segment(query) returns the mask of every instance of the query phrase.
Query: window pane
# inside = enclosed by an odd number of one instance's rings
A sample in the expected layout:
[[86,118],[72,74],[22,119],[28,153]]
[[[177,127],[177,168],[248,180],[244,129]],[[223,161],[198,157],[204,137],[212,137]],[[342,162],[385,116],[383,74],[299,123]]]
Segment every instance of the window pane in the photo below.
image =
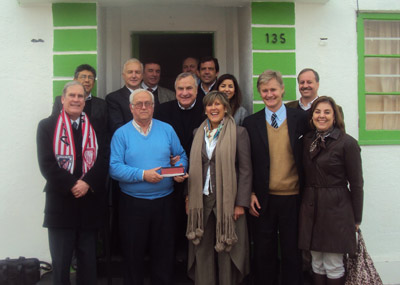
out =
[[400,130],[400,96],[390,95],[384,96],[380,96],[366,95],[366,126],[368,130],[375,130],[379,129],[386,130]]
[[400,92],[400,76],[394,77],[376,77],[374,76],[370,77],[366,76],[365,81],[365,89],[367,93],[374,92]]
[[378,20],[365,20],[364,23],[364,34],[366,38],[369,37],[376,37],[381,38],[386,37],[399,38],[400,36],[400,21]]
[[364,31],[365,33],[365,54],[393,55],[396,55],[400,54],[400,21],[385,21],[368,20],[364,21],[365,27]]
[[373,57],[369,58],[365,58],[365,73],[366,75],[371,74],[371,75],[375,74],[388,75],[399,75],[400,67],[400,58],[380,58]]
[[370,55],[395,55],[400,54],[400,39],[393,40],[381,39],[380,40],[376,39],[365,39],[365,54]]

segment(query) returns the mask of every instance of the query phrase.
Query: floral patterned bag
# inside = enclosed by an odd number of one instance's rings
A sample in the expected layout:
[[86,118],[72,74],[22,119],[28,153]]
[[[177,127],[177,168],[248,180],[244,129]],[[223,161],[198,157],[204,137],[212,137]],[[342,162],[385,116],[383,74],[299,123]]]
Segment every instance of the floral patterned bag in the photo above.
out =
[[384,285],[375,267],[371,258],[366,249],[365,243],[359,228],[358,233],[358,245],[357,252],[354,257],[347,257],[346,263],[346,267],[347,273],[345,285],[358,285],[362,284],[375,285]]

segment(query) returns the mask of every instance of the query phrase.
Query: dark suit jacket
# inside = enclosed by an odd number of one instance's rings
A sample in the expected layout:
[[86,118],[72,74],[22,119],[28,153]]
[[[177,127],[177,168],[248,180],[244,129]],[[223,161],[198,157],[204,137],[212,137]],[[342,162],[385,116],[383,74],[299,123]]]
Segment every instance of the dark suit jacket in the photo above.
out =
[[[106,191],[105,184],[108,171],[108,160],[106,148],[106,138],[102,133],[96,134],[99,147],[96,161],[93,166],[82,179],[84,181],[89,184],[90,188],[86,195],[80,198],[75,198],[70,190],[75,184],[78,179],[75,175],[59,167],[54,155],[53,146],[53,138],[58,115],[53,115],[39,122],[37,133],[37,152],[40,171],[46,180],[46,184],[44,188],[46,195],[44,226],[49,227],[76,228],[96,228],[102,225],[105,220],[104,215],[106,207]],[[82,139],[80,138],[78,146],[82,145]]]
[[130,110],[129,101],[129,97],[131,93],[129,89],[125,86],[122,88],[107,95],[105,99],[108,107],[108,116],[109,128],[111,135],[120,127],[133,119],[133,116]]
[[160,86],[159,85],[157,89],[158,93],[158,97],[160,104],[170,101],[175,100],[176,98],[175,93],[172,91],[166,88]]
[[[243,125],[247,130],[249,135],[251,148],[251,154],[253,169],[253,189],[261,205],[261,214],[266,210],[269,190],[270,161],[269,152],[269,144],[266,125],[265,110],[263,109],[258,112],[245,118]],[[290,108],[286,108],[289,139],[293,154],[299,176],[300,192],[304,183],[304,179],[302,162],[303,144],[303,136],[308,132],[307,116],[306,112]]]
[[[285,104],[286,107],[298,109],[305,111],[300,107],[299,102],[299,100],[294,100],[296,101],[292,101]],[[341,113],[343,120],[344,118],[344,114],[341,106],[337,105],[340,113]],[[307,113],[309,113],[308,111]]]
[[[105,100],[93,96],[91,100],[86,101],[84,111],[89,117],[90,122],[92,125],[96,133],[108,133],[108,124],[107,122],[108,118],[107,105]],[[54,102],[52,111],[52,115],[58,115],[62,109],[61,96],[57,96]],[[90,108],[90,110],[87,109]]]

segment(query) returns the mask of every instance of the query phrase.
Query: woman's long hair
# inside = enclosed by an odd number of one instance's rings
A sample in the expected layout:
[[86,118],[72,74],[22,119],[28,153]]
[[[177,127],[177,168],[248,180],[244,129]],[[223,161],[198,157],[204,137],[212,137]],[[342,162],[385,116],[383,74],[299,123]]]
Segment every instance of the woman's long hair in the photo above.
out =
[[310,122],[311,128],[315,130],[316,128],[313,123],[313,114],[316,108],[319,103],[329,103],[332,108],[334,112],[334,119],[333,126],[340,129],[341,131],[345,133],[345,126],[344,121],[337,105],[332,97],[326,96],[321,96],[316,99],[312,104],[309,112]]
[[220,76],[217,81],[213,88],[213,90],[219,91],[219,86],[220,86],[224,80],[232,80],[234,85],[235,91],[233,96],[229,101],[232,112],[232,116],[234,115],[241,105],[242,101],[242,94],[238,84],[237,80],[233,75],[229,74],[225,74],[221,76]]

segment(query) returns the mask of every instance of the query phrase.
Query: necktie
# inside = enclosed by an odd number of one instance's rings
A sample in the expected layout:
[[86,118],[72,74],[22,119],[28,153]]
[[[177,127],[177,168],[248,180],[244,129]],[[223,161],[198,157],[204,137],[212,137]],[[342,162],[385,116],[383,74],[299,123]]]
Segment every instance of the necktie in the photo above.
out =
[[277,116],[274,112],[271,117],[271,126],[275,128],[278,128],[278,125],[276,120]]
[[77,122],[74,121],[72,124],[72,126],[76,131],[78,129],[78,125]]
[[153,93],[153,89],[151,88],[147,88],[148,91],[152,93]]

